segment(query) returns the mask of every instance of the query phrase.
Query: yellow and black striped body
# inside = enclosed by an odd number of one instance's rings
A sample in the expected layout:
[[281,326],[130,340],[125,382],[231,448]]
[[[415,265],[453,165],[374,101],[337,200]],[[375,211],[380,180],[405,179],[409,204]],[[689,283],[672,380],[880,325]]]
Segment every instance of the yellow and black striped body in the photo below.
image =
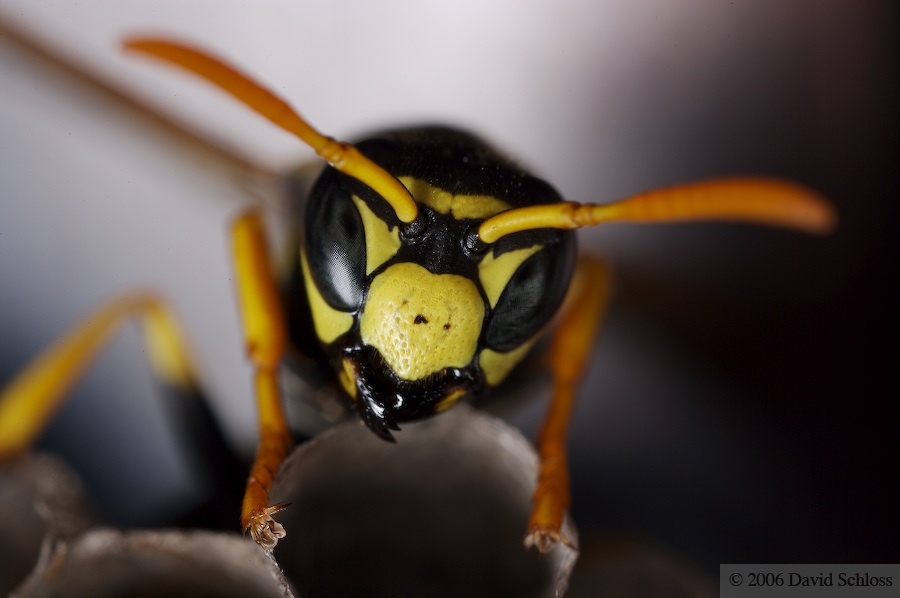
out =
[[[387,202],[361,182],[327,166],[314,185],[306,203],[306,215],[294,290],[291,329],[299,336],[311,327],[326,359],[358,412],[373,431],[388,440],[399,422],[421,418],[446,409],[463,397],[474,397],[499,384],[526,354],[562,301],[571,278],[576,250],[573,232],[544,228],[512,234],[487,247],[472,240],[478,225],[487,218],[510,208],[561,202],[558,192],[508,161],[471,135],[447,128],[426,127],[385,133],[355,144],[360,151],[401,181],[420,207],[416,222],[404,225]],[[299,350],[315,354],[307,339],[294,338]]]

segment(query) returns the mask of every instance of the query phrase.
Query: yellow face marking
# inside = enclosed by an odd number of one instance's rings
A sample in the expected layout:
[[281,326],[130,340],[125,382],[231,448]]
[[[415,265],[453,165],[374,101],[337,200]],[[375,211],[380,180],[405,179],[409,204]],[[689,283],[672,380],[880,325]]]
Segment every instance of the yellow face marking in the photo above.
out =
[[349,396],[355,399],[357,392],[357,387],[355,382],[356,376],[351,360],[345,358],[342,361],[342,368],[338,373],[339,380],[342,386]]
[[435,406],[434,413],[440,413],[454,406],[467,392],[461,388],[452,392],[438,402]]
[[398,228],[389,229],[387,223],[376,216],[364,201],[353,195],[352,198],[362,218],[366,243],[366,274],[369,274],[389,259],[397,252],[401,245]]
[[512,206],[506,202],[490,195],[454,195],[438,188],[422,180],[406,176],[398,178],[417,201],[424,203],[440,213],[452,215],[455,219],[485,219],[504,211],[509,210]]
[[306,289],[315,330],[318,337],[321,341],[327,344],[332,342],[342,334],[348,331],[352,327],[354,319],[352,314],[339,311],[329,305],[321,295],[310,273],[305,253],[301,250],[301,261]]
[[523,262],[544,247],[538,244],[530,247],[506,252],[495,258],[493,251],[484,257],[479,264],[479,277],[490,303],[491,307],[495,307],[503,291],[515,272]]
[[360,331],[363,342],[377,349],[398,376],[406,380],[416,380],[450,367],[465,367],[473,359],[485,314],[484,303],[474,283],[463,276],[448,274],[437,275],[414,263],[399,263],[393,265],[373,279],[360,320]]
[[492,386],[496,386],[500,384],[520,361],[525,357],[540,335],[538,334],[518,347],[506,353],[500,353],[489,349],[485,349],[481,352],[479,362],[488,384]]

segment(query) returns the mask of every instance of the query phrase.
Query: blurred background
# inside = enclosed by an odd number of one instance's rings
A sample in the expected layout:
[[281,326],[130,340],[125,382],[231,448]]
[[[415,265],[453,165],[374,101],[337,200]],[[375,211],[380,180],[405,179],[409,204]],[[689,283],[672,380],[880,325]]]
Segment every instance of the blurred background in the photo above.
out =
[[[0,20],[21,29],[202,135],[276,171],[311,159],[311,152],[219,93],[177,72],[122,55],[118,40],[135,32],[173,34],[217,51],[286,97],[321,131],[345,139],[393,125],[438,121],[473,129],[552,183],[569,200],[604,202],[657,186],[729,174],[765,174],[792,178],[820,190],[838,206],[839,230],[827,239],[739,225],[611,226],[580,233],[583,249],[607,256],[617,268],[617,292],[572,429],[573,513],[588,548],[596,538],[635,537],[717,574],[719,563],[894,562],[898,559],[897,340],[898,111],[897,8],[894,2],[825,0],[574,2],[256,2],[189,1],[184,3],[3,0]],[[170,298],[188,328],[220,419],[237,447],[252,452],[255,421],[249,369],[244,362],[228,257],[227,222],[243,206],[259,201],[224,161],[182,142],[25,52],[4,33],[0,42],[0,382],[7,382],[34,354],[107,296],[134,287],[157,289]],[[97,362],[49,430],[41,446],[64,454],[85,478],[112,524],[160,525],[201,497],[166,420],[135,329],[127,328]],[[510,416],[514,423],[533,435],[544,404],[537,396]]]

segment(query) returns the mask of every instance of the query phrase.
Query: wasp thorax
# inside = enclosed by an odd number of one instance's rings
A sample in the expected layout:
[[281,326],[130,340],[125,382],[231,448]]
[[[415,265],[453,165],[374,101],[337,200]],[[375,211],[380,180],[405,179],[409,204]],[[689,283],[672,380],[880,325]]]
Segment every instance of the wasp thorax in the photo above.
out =
[[360,332],[363,343],[376,349],[399,378],[409,381],[417,380],[447,368],[461,368],[467,366],[474,357],[485,314],[484,303],[474,283],[465,277],[451,274],[434,274],[414,263],[399,263],[391,266],[373,279],[360,320]]

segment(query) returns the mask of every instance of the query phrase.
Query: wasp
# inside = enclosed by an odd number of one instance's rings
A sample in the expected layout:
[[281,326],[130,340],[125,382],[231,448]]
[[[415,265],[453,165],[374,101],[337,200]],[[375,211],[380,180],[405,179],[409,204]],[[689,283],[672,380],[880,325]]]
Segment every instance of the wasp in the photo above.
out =
[[[259,211],[252,209],[236,217],[230,231],[247,355],[255,369],[255,393],[260,420],[258,449],[248,479],[241,514],[242,526],[267,550],[287,533],[274,517],[285,505],[269,504],[268,490],[292,443],[277,376],[288,347],[325,371],[360,419],[377,436],[390,442],[401,424],[445,412],[461,401],[476,401],[499,388],[545,336],[552,384],[550,405],[537,441],[540,468],[524,545],[546,552],[558,543],[575,544],[561,530],[570,500],[565,438],[578,391],[610,295],[610,268],[599,258],[578,255],[575,229],[613,222],[741,221],[822,234],[831,231],[837,218],[829,203],[816,192],[791,181],[753,177],[724,178],[657,189],[607,204],[573,203],[472,134],[452,128],[429,126],[386,131],[351,145],[322,135],[281,98],[225,62],[189,44],[158,38],[131,38],[123,45],[127,51],[164,61],[205,79],[312,148],[327,164],[309,193],[286,294],[272,272],[267,237]],[[15,379],[0,396],[0,459],[28,449],[75,380],[121,322],[137,316],[144,324],[150,358],[158,375],[175,386],[189,388],[197,384],[196,371],[181,328],[165,301],[151,293],[117,296],[68,333]]]

